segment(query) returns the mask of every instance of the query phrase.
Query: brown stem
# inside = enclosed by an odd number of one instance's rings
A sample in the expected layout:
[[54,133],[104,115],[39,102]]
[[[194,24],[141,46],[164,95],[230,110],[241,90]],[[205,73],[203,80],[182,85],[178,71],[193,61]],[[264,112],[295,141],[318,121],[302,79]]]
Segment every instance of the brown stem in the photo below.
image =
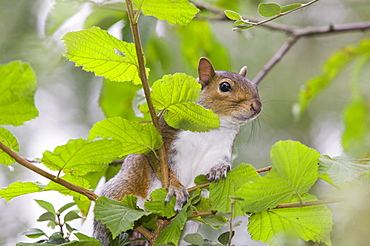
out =
[[200,216],[215,215],[216,213],[216,211],[201,211],[197,212],[193,212],[190,216],[189,214],[189,218],[192,218]]
[[200,188],[203,188],[209,186],[210,182],[209,182],[199,185],[194,186],[187,189],[187,190],[189,193],[196,190]]
[[86,189],[79,186],[77,186],[65,180],[47,172],[32,164],[24,159],[5,145],[0,141],[0,149],[2,150],[10,156],[17,162],[21,165],[46,178],[67,188],[71,190],[86,196],[87,197],[92,201],[96,201],[98,197],[99,196],[89,190]]
[[[138,24],[135,20],[135,13],[132,4],[131,0],[126,0],[126,4],[128,16],[130,21],[130,25],[135,45],[138,60],[138,64],[139,76],[141,80],[144,92],[148,106],[152,121],[157,130],[161,133],[161,130],[155,109],[150,99],[150,88],[147,76],[145,67],[144,56],[139,31]],[[166,155],[167,157],[166,151],[164,145],[159,149],[159,157],[161,165],[161,171],[162,175],[161,180],[163,188],[168,188],[169,182],[169,173],[167,160]]]
[[318,0],[313,0],[305,4],[302,4],[301,6],[286,12],[282,13],[279,14],[275,16],[265,20],[255,23],[251,23],[247,22],[247,24],[251,24],[255,26],[262,25],[266,23],[281,17],[285,15],[289,14],[298,10],[306,7],[314,3],[320,1]]
[[300,202],[296,203],[292,203],[280,204],[276,207],[276,209],[287,208],[302,207],[311,206],[322,205],[326,204],[342,202],[347,201],[343,198],[332,198],[334,199],[329,199],[314,201],[304,202],[303,204]]
[[154,233],[148,230],[148,229],[141,225],[140,225],[135,228],[136,232],[137,231],[141,234],[150,242],[152,242],[152,241],[154,237]]
[[256,171],[257,173],[266,172],[271,170],[272,166],[268,166],[260,169],[256,169]]

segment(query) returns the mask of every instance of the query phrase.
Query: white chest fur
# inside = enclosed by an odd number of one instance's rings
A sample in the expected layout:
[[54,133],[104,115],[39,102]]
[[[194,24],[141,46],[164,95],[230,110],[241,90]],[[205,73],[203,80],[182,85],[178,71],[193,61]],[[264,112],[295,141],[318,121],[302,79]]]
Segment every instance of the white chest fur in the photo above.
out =
[[230,164],[231,160],[233,143],[240,128],[235,126],[230,128],[226,127],[211,130],[208,132],[198,132],[182,131],[178,133],[177,138],[173,141],[170,153],[169,162],[175,172],[178,176],[179,181],[187,188],[194,186],[194,178],[201,174],[207,174],[212,167],[224,164]]

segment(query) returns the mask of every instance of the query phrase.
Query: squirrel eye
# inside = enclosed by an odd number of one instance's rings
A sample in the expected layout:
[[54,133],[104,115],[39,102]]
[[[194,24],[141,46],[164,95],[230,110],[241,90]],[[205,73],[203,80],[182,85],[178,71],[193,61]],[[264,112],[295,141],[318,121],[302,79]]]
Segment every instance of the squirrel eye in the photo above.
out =
[[231,85],[227,82],[222,82],[221,84],[220,82],[219,88],[222,92],[226,92],[231,91]]

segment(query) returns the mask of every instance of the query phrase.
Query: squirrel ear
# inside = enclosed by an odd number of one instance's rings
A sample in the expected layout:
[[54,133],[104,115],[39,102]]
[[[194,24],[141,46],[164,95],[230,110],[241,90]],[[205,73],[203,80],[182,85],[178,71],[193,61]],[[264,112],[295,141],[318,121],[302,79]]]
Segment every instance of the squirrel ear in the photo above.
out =
[[247,72],[247,66],[243,66],[245,67],[242,67],[239,73],[241,75],[244,77],[246,76]]
[[203,87],[208,85],[209,83],[211,78],[215,75],[215,71],[212,64],[209,59],[205,58],[206,57],[201,57],[199,61],[198,68],[199,82],[202,86]]

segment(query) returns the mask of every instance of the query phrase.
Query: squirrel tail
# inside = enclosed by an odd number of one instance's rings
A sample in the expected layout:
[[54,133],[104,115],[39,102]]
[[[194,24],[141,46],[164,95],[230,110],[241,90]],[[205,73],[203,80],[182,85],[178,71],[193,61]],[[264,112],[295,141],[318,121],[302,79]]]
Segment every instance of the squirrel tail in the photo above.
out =
[[[128,156],[127,157],[122,165],[121,169],[117,175],[111,179],[103,186],[101,194],[103,196],[121,201],[126,195],[132,194],[142,198],[146,198],[147,196],[152,177],[154,174],[151,168],[148,160],[145,155],[137,155],[133,154]],[[93,237],[99,240],[105,246],[109,246],[111,238],[111,233],[107,227],[101,222],[95,219],[94,224]],[[130,236],[134,236],[131,231]],[[130,244],[133,245],[138,245],[136,244]]]
[[93,237],[97,239],[105,246],[109,246],[109,238],[111,237],[111,233],[104,224],[99,221],[95,220],[94,221],[93,225],[94,227]]

